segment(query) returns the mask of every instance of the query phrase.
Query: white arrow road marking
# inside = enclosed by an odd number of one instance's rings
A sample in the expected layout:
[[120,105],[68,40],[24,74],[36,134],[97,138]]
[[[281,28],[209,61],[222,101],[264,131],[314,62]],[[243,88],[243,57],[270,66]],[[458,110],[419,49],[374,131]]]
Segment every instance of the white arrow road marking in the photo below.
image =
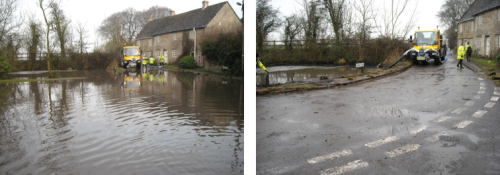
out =
[[455,128],[464,128],[471,123],[472,123],[474,122],[469,120],[466,120],[462,121],[459,123],[453,126]]
[[443,116],[441,117],[437,120],[435,121],[439,123],[440,122],[442,122],[446,120],[452,118],[449,116]]
[[317,157],[306,160],[311,164],[313,164],[325,161],[331,159],[337,158],[342,156],[346,156],[352,154],[353,154],[351,150],[347,149],[347,150],[340,151],[338,152],[334,152],[327,155]]
[[421,146],[417,144],[408,144],[410,145],[406,145],[398,148],[392,151],[388,152],[387,152],[384,154],[388,156],[388,157],[392,158],[399,155],[412,151],[416,150]]
[[484,110],[478,110],[480,111],[476,111],[472,116],[477,118],[481,117],[486,113],[488,112]]
[[459,114],[467,109],[468,108],[458,108],[453,111],[450,113]]
[[398,137],[394,136],[389,136],[391,137],[387,137],[383,139],[380,139],[376,141],[365,144],[365,146],[370,147],[377,147],[384,144],[400,139]]
[[491,108],[496,104],[493,102],[489,102],[483,107],[487,108]]
[[473,106],[475,102],[476,101],[468,101],[468,103],[467,101],[465,105],[468,106]]
[[409,132],[412,134],[417,134],[417,133],[422,131],[426,129],[428,126],[429,125],[423,125],[419,126],[419,127],[414,129]]
[[340,167],[338,167],[330,168],[320,172],[321,175],[338,175],[349,172],[353,171],[360,168],[367,167],[369,166],[368,162],[360,160],[355,160],[355,161],[347,163],[347,164]]
[[435,141],[439,140],[439,136],[444,136],[449,135],[449,134],[445,132],[441,132],[439,133],[434,135],[427,138],[425,139],[431,142],[435,142]]
[[490,101],[498,101],[499,97],[491,97]]

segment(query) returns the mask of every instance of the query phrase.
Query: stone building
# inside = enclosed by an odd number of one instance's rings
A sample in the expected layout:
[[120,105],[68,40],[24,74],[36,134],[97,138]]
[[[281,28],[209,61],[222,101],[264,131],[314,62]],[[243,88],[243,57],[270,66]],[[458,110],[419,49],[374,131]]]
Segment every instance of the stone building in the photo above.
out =
[[500,49],[500,0],[475,0],[471,6],[467,10],[458,22],[458,30],[457,46],[463,43],[464,47],[469,41],[474,51],[473,53],[481,56],[490,57],[495,55],[496,51]]
[[179,15],[172,11],[170,16],[150,21],[146,24],[136,37],[136,42],[143,52],[143,56],[152,56],[156,58],[162,54],[166,57],[166,63],[171,63],[178,62],[180,58],[190,54],[194,56],[199,66],[206,67],[205,59],[201,50],[200,43],[205,39],[212,36],[216,37],[221,33],[231,33],[242,32],[242,23],[232,8],[227,1],[209,6],[209,1],[202,1],[202,7]]

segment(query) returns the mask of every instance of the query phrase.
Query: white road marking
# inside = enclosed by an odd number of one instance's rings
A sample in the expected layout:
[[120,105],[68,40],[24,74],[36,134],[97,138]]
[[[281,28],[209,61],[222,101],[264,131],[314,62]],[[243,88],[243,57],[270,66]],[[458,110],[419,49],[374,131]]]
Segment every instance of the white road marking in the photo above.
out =
[[484,90],[480,90],[479,92],[478,90],[478,94],[484,94],[486,92]]
[[452,118],[449,116],[443,116],[441,117],[437,120],[435,121],[439,123],[440,122],[442,122],[446,120]]
[[468,106],[473,106],[475,102],[476,101],[468,101],[468,103],[467,101],[465,105]]
[[480,90],[486,90],[486,87],[482,86],[480,86]]
[[410,145],[406,145],[398,148],[392,151],[388,152],[387,152],[384,154],[388,156],[388,157],[392,158],[399,155],[412,151],[416,150],[421,146],[417,144],[408,144]]
[[459,114],[467,109],[468,108],[458,108],[453,111],[450,113]]
[[453,126],[455,128],[464,128],[468,125],[474,122],[469,120],[465,120],[463,121],[462,121],[459,123]]
[[330,168],[320,172],[321,175],[338,175],[353,171],[360,168],[367,167],[369,166],[368,162],[360,160],[355,160],[355,161],[347,163],[347,164],[340,167]]
[[491,97],[490,101],[498,101],[499,97]]
[[478,77],[478,80],[482,80],[481,81],[485,79]]
[[480,110],[476,112],[471,116],[474,117],[478,118],[483,116],[487,111],[483,110]]
[[342,156],[346,156],[352,154],[353,154],[351,150],[347,149],[347,150],[340,151],[338,152],[334,152],[327,155],[317,157],[306,160],[311,164],[313,164],[325,161],[331,159],[337,158]]
[[376,141],[365,144],[365,146],[370,147],[377,147],[386,143],[388,143],[399,139],[398,137],[394,136],[389,136],[391,137],[387,137],[383,139],[380,139]]
[[487,108],[491,108],[496,104],[493,102],[489,102],[483,107]]
[[422,125],[417,128],[415,128],[415,129],[410,131],[411,134],[417,134],[417,133],[422,131],[426,129],[428,126],[429,125]]
[[496,91],[494,91],[494,95],[500,95],[500,92]]
[[449,134],[445,132],[441,132],[441,133],[436,134],[432,136],[426,138],[426,140],[431,141],[429,142],[434,142],[438,140],[439,140],[439,136],[448,135],[449,135]]
[[480,95],[476,95],[472,98],[475,99],[480,99],[482,97]]
[[481,82],[480,85],[481,86],[485,86],[485,82]]

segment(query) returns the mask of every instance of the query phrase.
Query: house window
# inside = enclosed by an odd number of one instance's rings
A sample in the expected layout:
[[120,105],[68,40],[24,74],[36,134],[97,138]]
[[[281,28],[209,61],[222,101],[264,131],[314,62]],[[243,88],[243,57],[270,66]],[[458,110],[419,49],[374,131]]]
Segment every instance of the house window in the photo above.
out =
[[462,30],[462,24],[459,24],[459,31],[461,34]]
[[497,39],[497,47],[499,47],[500,49],[500,36],[498,36]]
[[152,46],[152,40],[154,39],[149,39],[149,46]]
[[140,41],[138,41],[138,45],[140,48]]
[[498,11],[498,19],[500,22],[500,9],[496,11]]
[[481,15],[479,16],[478,17],[478,25],[482,25],[482,15]]
[[160,41],[160,36],[155,37],[157,38],[156,42],[159,43]]
[[172,50],[172,57],[175,58],[177,57],[177,50]]
[[474,31],[474,27],[475,23],[473,20],[471,23],[471,31]]
[[173,36],[173,40],[177,40],[177,33],[174,33]]

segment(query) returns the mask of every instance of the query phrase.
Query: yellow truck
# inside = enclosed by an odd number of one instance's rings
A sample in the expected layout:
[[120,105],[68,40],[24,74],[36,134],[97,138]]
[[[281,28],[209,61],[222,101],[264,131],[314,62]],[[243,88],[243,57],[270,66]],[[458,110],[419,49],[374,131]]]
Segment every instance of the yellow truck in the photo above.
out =
[[445,59],[446,51],[446,47],[443,43],[442,35],[440,34],[440,30],[436,29],[437,30],[419,30],[415,32],[414,37],[415,35],[414,41],[411,35],[409,41],[413,43],[413,47],[410,52],[410,58],[414,64],[425,63],[429,63],[433,61],[435,65],[442,64]]
[[123,57],[120,64],[122,68],[140,68],[141,54],[140,48],[137,46],[126,46],[124,47],[123,48],[123,54],[122,52]]

